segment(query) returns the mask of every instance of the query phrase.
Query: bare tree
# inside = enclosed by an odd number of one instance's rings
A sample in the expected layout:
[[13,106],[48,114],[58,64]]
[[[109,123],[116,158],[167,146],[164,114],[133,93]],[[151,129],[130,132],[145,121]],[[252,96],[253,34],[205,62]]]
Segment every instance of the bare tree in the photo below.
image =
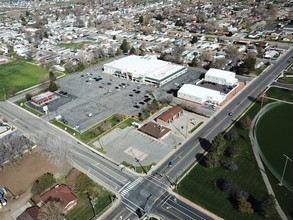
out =
[[233,45],[229,45],[226,50],[226,54],[227,58],[231,60],[233,65],[237,65],[236,64],[239,58],[240,53],[239,52],[237,46]]
[[65,172],[69,171],[70,167],[70,155],[71,157],[70,147],[69,143],[54,136],[50,134],[45,134],[43,135],[36,136],[35,135],[34,140],[37,145],[41,150],[41,153],[47,157],[50,163],[64,169],[64,173]]
[[62,212],[63,209],[61,203],[59,202],[49,201],[44,205],[42,206],[39,213],[38,218],[44,220],[62,220],[64,219],[64,215]]

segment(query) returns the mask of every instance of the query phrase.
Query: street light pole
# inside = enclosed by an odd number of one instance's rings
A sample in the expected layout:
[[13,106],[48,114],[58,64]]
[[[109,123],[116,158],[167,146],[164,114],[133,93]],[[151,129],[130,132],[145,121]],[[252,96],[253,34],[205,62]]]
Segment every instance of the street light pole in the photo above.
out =
[[282,155],[286,157],[286,159],[284,167],[283,172],[280,183],[279,184],[281,187],[283,184],[283,179],[285,172],[288,160],[291,162],[293,161],[286,155],[284,154]]

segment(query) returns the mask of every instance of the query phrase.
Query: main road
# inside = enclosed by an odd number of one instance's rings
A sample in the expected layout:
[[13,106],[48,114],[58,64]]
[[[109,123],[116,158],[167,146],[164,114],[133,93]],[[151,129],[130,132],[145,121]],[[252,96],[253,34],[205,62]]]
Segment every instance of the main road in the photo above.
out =
[[[213,219],[214,216],[196,207],[192,204],[183,202],[177,197],[170,193],[170,188],[171,184],[175,183],[178,177],[195,162],[198,155],[203,154],[206,143],[210,141],[219,133],[223,131],[236,120],[236,119],[256,98],[267,86],[271,84],[276,77],[288,64],[288,60],[292,59],[293,52],[291,48],[284,57],[279,59],[277,63],[247,85],[244,90],[222,108],[215,116],[169,158],[164,162],[149,176],[139,177],[129,173],[121,171],[120,167],[103,156],[99,155],[78,143],[76,139],[61,131],[42,119],[38,118],[9,102],[0,102],[0,114],[8,119],[10,123],[29,135],[40,138],[48,136],[55,139],[59,139],[66,143],[71,153],[69,156],[73,163],[77,167],[94,179],[110,188],[119,192],[122,197],[122,201],[117,208],[112,211],[106,218],[109,219],[136,219],[144,214],[153,213],[160,215],[163,219]],[[175,161],[174,167],[168,167],[169,161]],[[232,117],[227,114],[232,111],[235,113]]]

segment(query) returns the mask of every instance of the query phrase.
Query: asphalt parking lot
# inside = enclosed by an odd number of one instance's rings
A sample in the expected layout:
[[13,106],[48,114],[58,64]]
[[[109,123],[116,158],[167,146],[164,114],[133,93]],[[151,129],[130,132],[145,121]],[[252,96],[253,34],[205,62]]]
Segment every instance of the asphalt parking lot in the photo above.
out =
[[111,76],[102,72],[102,66],[94,68],[57,80],[61,90],[66,92],[66,96],[75,97],[65,104],[60,103],[59,105],[53,102],[49,104],[49,110],[52,116],[56,117],[58,115],[67,120],[70,127],[74,127],[78,126],[80,131],[84,131],[113,114],[118,113],[132,116],[138,114],[146,104],[146,98],[150,103],[152,99],[147,99],[146,95],[150,90],[154,90],[153,86],[142,85],[131,82],[124,79]]
[[[65,119],[68,125],[73,128],[78,128],[78,131],[84,131],[110,116],[116,113],[119,113],[131,116],[139,114],[146,105],[146,99],[149,103],[152,101],[150,97],[146,97],[149,91],[152,91],[156,96],[159,99],[168,95],[167,91],[171,88],[176,88],[184,83],[195,83],[204,70],[200,69],[194,68],[183,75],[161,87],[157,88],[151,85],[143,85],[129,81],[123,78],[118,78],[107,74],[102,71],[103,64],[100,64],[79,73],[73,74],[67,77],[61,79],[57,82],[60,87],[60,90],[66,92],[66,95],[61,95],[61,100],[49,104],[50,119],[60,114],[64,120]],[[61,101],[65,99],[67,101]]]

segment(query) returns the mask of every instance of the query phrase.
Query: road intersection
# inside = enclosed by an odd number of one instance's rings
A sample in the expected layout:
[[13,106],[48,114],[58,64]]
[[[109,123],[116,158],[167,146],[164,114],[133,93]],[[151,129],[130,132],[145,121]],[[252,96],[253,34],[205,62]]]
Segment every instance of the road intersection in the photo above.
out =
[[[240,115],[253,103],[260,93],[264,91],[266,87],[272,83],[276,77],[288,64],[287,60],[292,59],[293,50],[291,49],[284,55],[272,66],[246,86],[241,93],[236,96],[228,103],[208,122],[192,137],[185,143],[172,155],[159,165],[147,176],[137,176],[130,172],[121,171],[121,167],[114,163],[108,158],[93,151],[78,143],[76,139],[45,121],[27,112],[8,101],[0,103],[0,115],[4,116],[10,123],[26,134],[41,138],[50,135],[54,138],[65,141],[70,147],[70,153],[69,157],[74,165],[94,179],[107,187],[117,194],[121,194],[122,201],[105,219],[137,219],[143,215],[154,214],[161,216],[164,219],[213,219],[216,217],[204,211],[193,206],[192,204],[183,202],[179,197],[170,193],[170,188],[187,169],[196,162],[197,158],[205,152],[206,143],[212,140],[218,133],[222,132],[228,127],[235,122]],[[175,166],[169,167],[168,163],[174,160]],[[227,114],[232,111],[235,113],[232,117]]]

